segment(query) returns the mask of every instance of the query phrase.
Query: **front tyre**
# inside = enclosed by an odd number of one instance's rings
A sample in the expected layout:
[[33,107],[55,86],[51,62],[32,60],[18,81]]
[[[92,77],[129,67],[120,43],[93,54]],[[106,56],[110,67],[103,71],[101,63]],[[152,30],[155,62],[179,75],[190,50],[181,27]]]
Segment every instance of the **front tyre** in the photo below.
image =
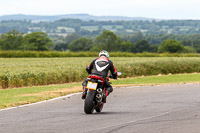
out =
[[94,110],[94,103],[93,99],[94,101],[95,91],[91,91],[89,90],[86,96],[85,102],[84,105],[84,112],[87,114],[92,114]]

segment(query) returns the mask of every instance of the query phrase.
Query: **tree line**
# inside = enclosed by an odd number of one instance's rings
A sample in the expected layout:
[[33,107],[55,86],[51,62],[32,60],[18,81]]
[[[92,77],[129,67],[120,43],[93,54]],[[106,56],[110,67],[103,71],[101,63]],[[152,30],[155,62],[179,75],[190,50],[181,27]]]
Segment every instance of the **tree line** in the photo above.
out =
[[53,43],[52,41],[48,36],[46,33],[42,32],[33,32],[29,34],[27,34],[21,33],[15,30],[12,30],[5,34],[1,34],[0,37],[0,50],[22,50],[39,51],[45,51],[49,50],[52,45],[53,47]]
[[33,32],[29,34],[26,34],[13,30],[1,35],[0,36],[0,49],[3,50],[18,50],[41,51],[55,50],[60,51],[71,51],[75,52],[86,51],[100,51],[104,49],[105,50],[113,52],[130,52],[134,53],[151,52],[157,53],[158,52],[163,53],[161,52],[178,53],[191,53],[198,52],[196,48],[189,46],[184,46],[181,42],[174,39],[167,38],[160,44],[162,45],[155,44],[151,44],[146,40],[142,38],[138,38],[136,42],[132,41],[131,42],[130,36],[126,39],[122,39],[121,37],[117,35],[113,32],[108,30],[103,31],[101,34],[93,38],[84,37],[76,34],[72,34],[68,36],[63,41],[57,42],[59,41],[58,39],[56,43],[55,44],[53,38],[49,38],[47,34],[43,32]]
[[32,32],[36,32],[41,31],[47,33],[76,33],[85,36],[89,36],[98,35],[104,30],[110,30],[116,33],[117,35],[128,34],[136,33],[141,32],[148,34],[179,34],[177,35],[184,34],[199,34],[200,32],[200,20],[167,20],[157,21],[153,20],[151,21],[147,20],[123,21],[96,21],[92,20],[88,21],[84,21],[77,19],[63,19],[52,22],[47,22],[43,21],[39,22],[33,22],[29,20],[20,21],[18,20],[0,21],[0,33],[6,33],[13,29],[15,29],[18,31],[26,33]]
[[160,52],[160,53],[164,52],[175,53],[185,53],[196,52],[196,49],[193,48],[188,46],[186,47],[182,45],[180,41],[177,41],[169,38],[165,40],[160,44],[162,45],[152,45],[148,43],[148,41],[141,39],[142,40],[137,40],[136,43],[132,42],[128,40],[123,40],[118,36],[111,31],[105,30],[102,34],[98,36],[94,39],[87,38],[85,37],[81,37],[75,40],[68,44],[67,48],[71,51],[77,52],[82,51],[99,51],[103,49],[108,51],[121,52],[130,52],[135,53],[150,52],[155,53]]

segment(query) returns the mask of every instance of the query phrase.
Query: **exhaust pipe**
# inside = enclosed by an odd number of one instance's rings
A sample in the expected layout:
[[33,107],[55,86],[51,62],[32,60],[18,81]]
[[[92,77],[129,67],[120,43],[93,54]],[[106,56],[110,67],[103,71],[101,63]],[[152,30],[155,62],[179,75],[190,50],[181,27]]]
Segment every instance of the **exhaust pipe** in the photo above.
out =
[[100,88],[98,88],[97,91],[97,93],[101,94],[103,90]]
[[102,100],[102,95],[101,94],[97,94],[96,97],[97,102],[101,102]]
[[102,100],[102,98],[103,94],[102,96],[103,90],[100,88],[97,89],[96,100],[97,102],[101,102]]
[[101,99],[102,97],[102,95],[101,94],[97,94],[96,97],[97,99]]

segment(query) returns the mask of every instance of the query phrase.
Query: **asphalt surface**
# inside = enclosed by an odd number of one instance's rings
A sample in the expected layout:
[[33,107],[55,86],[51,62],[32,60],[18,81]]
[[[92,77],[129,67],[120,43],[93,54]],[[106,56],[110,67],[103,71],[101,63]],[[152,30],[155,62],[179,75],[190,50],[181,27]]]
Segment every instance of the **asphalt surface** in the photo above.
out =
[[0,111],[0,133],[81,133],[85,132],[90,133],[162,133],[200,133],[200,84],[184,84],[182,85],[146,86],[140,87],[134,87],[114,88],[114,92],[108,97],[107,102],[104,107],[102,113],[95,113],[91,115],[86,115],[83,110],[83,100],[80,99],[81,95],[75,95],[71,97],[49,102],[14,109],[8,110]]

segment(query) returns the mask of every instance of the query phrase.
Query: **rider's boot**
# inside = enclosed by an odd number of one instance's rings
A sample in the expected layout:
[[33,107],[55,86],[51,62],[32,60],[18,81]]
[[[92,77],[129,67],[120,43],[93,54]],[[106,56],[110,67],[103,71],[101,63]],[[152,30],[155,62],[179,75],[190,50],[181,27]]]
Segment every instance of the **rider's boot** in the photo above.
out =
[[102,102],[106,103],[106,99],[109,94],[107,90],[106,90],[102,97]]
[[102,98],[102,102],[106,103],[106,100],[107,96],[114,90],[110,87],[108,87],[107,89],[106,87],[105,93],[104,93]]
[[83,87],[82,99],[85,99],[87,94],[87,90],[89,90],[85,87],[87,86],[83,86]]

